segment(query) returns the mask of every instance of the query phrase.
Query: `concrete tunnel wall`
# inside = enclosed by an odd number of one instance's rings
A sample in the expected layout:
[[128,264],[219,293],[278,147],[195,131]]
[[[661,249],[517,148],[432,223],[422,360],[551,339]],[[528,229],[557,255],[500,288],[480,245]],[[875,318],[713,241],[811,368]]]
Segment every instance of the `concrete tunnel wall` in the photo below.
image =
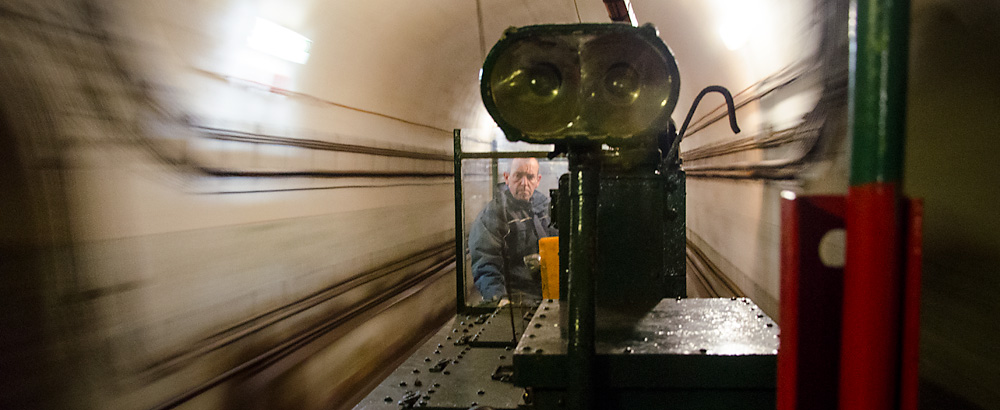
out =
[[[354,171],[441,174],[451,170],[449,161],[375,158],[202,138],[205,129],[444,154],[450,153],[452,128],[492,128],[480,101],[477,77],[483,54],[508,26],[577,21],[575,2],[479,1],[398,2],[269,1],[139,2],[8,1],[2,31],[4,111],[16,161],[30,185],[7,184],[26,196],[25,203],[4,202],[5,209],[39,209],[38,226],[19,226],[5,216],[5,247],[34,242],[43,250],[39,295],[25,300],[43,306],[38,314],[51,319],[40,338],[55,341],[46,372],[25,382],[24,392],[62,390],[81,408],[149,408],[315,320],[321,313],[271,329],[164,376],[148,378],[149,368],[220,329],[303,297],[319,287],[442,242],[454,235],[450,178],[232,178],[204,176],[187,166],[259,172]],[[997,354],[983,346],[997,334],[990,325],[999,305],[988,298],[1000,281],[992,272],[1000,246],[988,206],[997,202],[996,167],[990,166],[986,136],[996,128],[994,67],[998,32],[988,23],[1000,17],[994,3],[914,0],[907,191],[928,200],[922,372],[934,392],[989,409],[999,398],[994,390]],[[673,117],[679,124],[700,88],[719,83],[737,93],[790,67],[812,67],[797,84],[746,105],[738,114],[745,136],[759,138],[797,125],[816,105],[824,74],[814,64],[832,51],[819,46],[825,26],[814,10],[842,6],[844,2],[687,2],[633,2],[639,22],[653,22],[678,59],[683,93]],[[694,178],[688,181],[689,238],[770,314],[778,319],[778,192],[842,193],[846,187],[847,140],[843,106],[826,112],[825,156],[791,182]],[[451,310],[452,282],[445,278],[414,302],[369,322],[274,382],[272,408],[317,408],[344,404],[384,360],[406,349],[420,329]],[[259,15],[312,39],[309,61],[301,65],[267,57],[247,48],[246,38]],[[688,162],[692,166],[782,158],[796,154],[794,146]],[[685,153],[735,138],[721,122],[694,133],[681,147]],[[217,388],[188,403],[186,408],[220,408],[234,397],[233,388]],[[577,4],[582,21],[607,22],[602,4],[592,1]],[[323,308],[332,312],[366,296],[353,293]],[[719,104],[709,97],[698,111],[697,119]],[[736,30],[728,39],[718,35],[722,25]],[[944,169],[937,158],[955,158]],[[743,42],[730,51],[725,41]],[[59,375],[64,367],[74,380]]]

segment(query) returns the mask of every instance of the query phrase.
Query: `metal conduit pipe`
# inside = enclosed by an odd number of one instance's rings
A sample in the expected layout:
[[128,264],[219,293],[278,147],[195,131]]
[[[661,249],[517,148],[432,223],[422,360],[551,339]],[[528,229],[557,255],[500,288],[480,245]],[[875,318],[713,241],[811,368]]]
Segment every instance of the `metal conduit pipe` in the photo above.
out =
[[283,137],[263,134],[199,126],[193,128],[200,132],[203,138],[227,141],[296,147],[307,149],[361,154],[386,157],[418,159],[442,161],[452,161],[452,155],[441,152],[423,152],[419,151],[376,147],[364,145],[340,143],[300,138]]
[[807,145],[802,153],[795,157],[783,159],[761,161],[750,163],[740,163],[719,165],[685,166],[684,169],[688,177],[730,178],[741,179],[791,179],[796,177],[799,172],[819,151],[819,146],[818,142],[822,126],[814,125],[807,121],[792,132]]
[[218,177],[264,178],[358,178],[362,177],[371,178],[423,178],[450,177],[454,175],[449,172],[412,172],[380,171],[267,171],[248,171],[212,168],[206,167],[196,167],[197,170],[207,175]]
[[683,161],[696,161],[726,155],[753,150],[773,148],[803,140],[804,137],[797,127],[769,133],[761,139],[760,135],[716,144],[711,144],[686,151],[682,155]]

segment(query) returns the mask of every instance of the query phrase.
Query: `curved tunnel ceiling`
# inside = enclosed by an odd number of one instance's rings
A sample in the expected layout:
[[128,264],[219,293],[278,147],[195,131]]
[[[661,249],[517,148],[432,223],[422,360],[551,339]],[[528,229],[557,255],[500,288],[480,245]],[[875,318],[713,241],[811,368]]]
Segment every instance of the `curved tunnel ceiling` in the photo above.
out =
[[[424,1],[246,0],[116,1],[8,0],[2,7],[5,19],[0,76],[6,91],[0,115],[12,115],[19,144],[40,150],[22,155],[43,165],[22,170],[41,173],[52,166],[47,148],[66,156],[69,183],[38,186],[59,193],[48,200],[72,210],[73,239],[89,244],[178,233],[200,248],[206,242],[200,231],[316,217],[329,222],[325,231],[302,229],[337,243],[315,251],[325,259],[372,262],[382,246],[396,248],[451,237],[450,129],[493,127],[480,101],[477,76],[485,52],[508,26],[579,21],[608,22],[604,6],[599,0],[446,0]],[[932,380],[980,403],[997,403],[996,392],[986,375],[995,375],[996,355],[981,347],[993,327],[997,223],[985,217],[995,205],[992,157],[996,80],[996,1],[914,1],[910,97],[909,190],[928,197],[926,306],[923,370]],[[844,6],[840,0],[637,0],[632,3],[639,23],[653,22],[678,59],[682,94],[673,118],[682,121],[695,94],[705,85],[720,84],[737,93],[790,65],[819,56],[843,63],[847,52],[821,46],[821,15],[810,8]],[[810,193],[821,191],[800,180],[762,183],[689,178],[687,224],[692,238],[719,251],[709,256],[729,272],[748,270],[739,282],[760,306],[774,308],[778,294],[778,191],[794,184]],[[183,177],[158,171],[163,167],[133,166],[148,145],[144,132],[183,153],[210,159],[209,165],[300,171],[305,165],[328,171],[424,172],[434,185],[335,186],[338,190],[309,190],[320,183],[283,178],[273,181],[195,181],[212,183],[235,182],[229,191],[247,195],[201,195],[216,186],[165,186]],[[186,324],[167,315],[194,309],[209,312],[221,295],[185,291],[202,283],[176,275],[169,262],[186,258],[160,257],[158,266],[122,250],[130,276],[98,278],[97,285],[120,280],[126,290],[143,279],[173,286],[149,311],[164,315],[163,323]],[[813,108],[817,82],[814,77],[771,101],[764,99],[738,112],[746,138],[781,130]],[[293,150],[284,146],[190,138],[189,124],[310,142],[375,142],[367,148],[431,155],[434,160]],[[310,57],[305,64],[282,61],[248,48],[247,39],[260,16],[311,39]],[[687,152],[733,137],[722,122],[686,142]],[[251,291],[279,292],[247,270],[229,279]],[[274,270],[266,272],[306,293],[312,276]],[[707,165],[718,159],[771,161],[771,152],[714,153]],[[835,176],[822,193],[844,188],[846,168],[833,164],[823,171]],[[833,127],[833,153],[843,159],[845,126]],[[224,311],[209,318],[221,323],[243,318]],[[93,273],[103,263],[119,268],[115,258],[93,258]],[[697,112],[708,113],[720,102],[712,95]],[[244,242],[217,241],[228,251]],[[237,266],[226,259],[204,268]],[[395,211],[396,222],[381,217],[388,208]],[[29,182],[14,188],[36,195]],[[830,117],[843,122],[843,105]],[[196,329],[177,332],[181,338],[197,334]],[[136,249],[153,253],[154,246],[140,244]],[[190,295],[191,299],[167,300],[170,295]],[[182,245],[157,255],[188,250]]]
[[[216,0],[207,2],[159,2],[148,6],[132,5],[144,17],[127,21],[142,28],[147,43],[168,51],[173,60],[157,68],[173,70],[173,84],[181,85],[196,118],[240,118],[250,110],[260,110],[259,127],[267,128],[269,122],[284,127],[297,123],[313,128],[328,115],[292,110],[265,102],[258,107],[236,96],[229,100],[218,87],[203,86],[206,81],[180,77],[220,76],[231,81],[247,80],[289,90],[322,100],[429,126],[437,130],[409,136],[409,143],[445,148],[449,145],[446,131],[455,128],[481,128],[493,126],[480,101],[477,75],[486,52],[507,27],[546,23],[574,23],[579,19],[585,22],[609,22],[603,2],[566,0],[542,2],[503,0],[412,2],[373,1],[349,2],[307,0],[287,1]],[[688,0],[668,2],[642,1],[632,2],[639,23],[652,22],[675,53],[681,72],[681,98],[673,118],[682,122],[695,93],[707,85],[720,84],[735,92],[809,54],[816,40],[806,38],[811,2],[714,0],[709,2]],[[300,33],[312,41],[309,59],[304,65],[282,61],[248,49],[245,41],[259,16]],[[378,139],[381,133],[344,122],[330,125],[341,132]],[[709,98],[704,107],[716,105]]]

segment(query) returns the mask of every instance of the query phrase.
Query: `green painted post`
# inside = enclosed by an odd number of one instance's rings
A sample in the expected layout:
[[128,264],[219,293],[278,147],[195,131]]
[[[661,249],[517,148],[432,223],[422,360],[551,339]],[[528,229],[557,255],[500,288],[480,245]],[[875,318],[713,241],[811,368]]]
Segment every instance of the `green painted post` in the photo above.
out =
[[899,408],[900,362],[903,275],[902,244],[903,239],[901,203],[906,101],[906,84],[909,8],[909,0],[853,0],[851,4],[849,34],[850,38],[849,121],[852,137],[851,173],[846,212],[846,261],[844,273],[839,400],[839,409],[893,410]]
[[909,0],[856,0],[852,2],[849,34],[851,38],[850,69],[849,85],[850,89],[849,107],[852,135],[852,149],[850,182],[852,186],[875,182],[902,182],[905,123],[909,17]]
[[568,200],[570,204],[569,255],[568,317],[569,321],[567,354],[570,362],[569,408],[583,410],[595,408],[596,387],[594,369],[596,324],[595,319],[595,299],[597,240],[597,215],[600,186],[600,161],[601,149],[599,145],[570,145],[569,150],[570,191]]

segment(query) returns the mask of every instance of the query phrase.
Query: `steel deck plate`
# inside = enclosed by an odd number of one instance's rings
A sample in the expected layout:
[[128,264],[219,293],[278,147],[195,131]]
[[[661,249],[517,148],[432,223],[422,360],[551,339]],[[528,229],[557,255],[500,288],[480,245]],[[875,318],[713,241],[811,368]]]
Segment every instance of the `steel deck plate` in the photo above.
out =
[[[469,409],[474,403],[500,409],[515,409],[522,400],[524,390],[508,382],[494,380],[490,377],[500,365],[512,365],[513,348],[496,348],[474,347],[464,343],[455,345],[464,336],[473,337],[481,332],[486,321],[476,322],[480,316],[459,315],[450,323],[443,327],[358,404],[353,408],[357,410],[397,410],[410,407],[432,409]],[[412,406],[399,404],[408,394],[411,399]],[[505,322],[509,328],[509,318]]]
[[[779,327],[748,298],[727,299],[665,299],[644,317],[637,319],[607,315],[598,318],[599,327],[596,354],[598,385],[619,388],[774,389]],[[566,388],[566,340],[559,333],[559,301],[544,301],[517,347],[515,358],[515,381],[518,385],[548,388]]]
[[483,325],[469,342],[474,347],[515,347],[518,339],[522,336],[534,314],[537,305],[513,307],[509,305],[479,320]]

